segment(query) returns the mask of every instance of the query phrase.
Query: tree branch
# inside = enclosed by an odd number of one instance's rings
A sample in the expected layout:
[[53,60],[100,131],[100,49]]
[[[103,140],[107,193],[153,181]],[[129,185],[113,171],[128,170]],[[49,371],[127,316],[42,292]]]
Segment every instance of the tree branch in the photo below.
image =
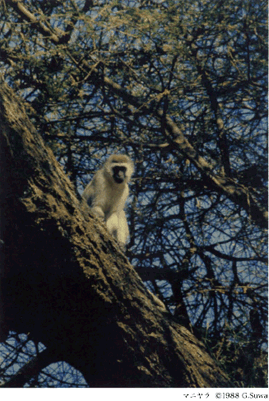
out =
[[[263,228],[267,228],[268,224],[268,213],[266,209],[259,205],[247,187],[239,184],[234,180],[224,175],[218,175],[212,172],[212,166],[202,157],[199,154],[185,137],[182,132],[169,116],[163,114],[163,111],[159,109],[154,109],[153,105],[148,105],[144,103],[137,97],[129,93],[119,85],[111,80],[110,78],[104,77],[104,84],[125,101],[140,110],[142,110],[147,113],[153,113],[161,122],[164,119],[167,131],[167,136],[168,140],[174,149],[185,155],[197,168],[201,173],[205,180],[206,184],[211,186],[215,190],[243,208],[254,222]],[[98,73],[95,69],[94,72]]]
[[[92,79],[92,74],[114,93],[125,101],[141,111],[154,114],[160,121],[164,122],[168,133],[167,137],[173,147],[178,151],[183,154],[194,164],[204,177],[206,184],[211,186],[215,190],[243,208],[254,222],[263,228],[267,228],[268,224],[268,213],[266,209],[256,201],[254,197],[246,187],[237,183],[236,181],[224,175],[217,175],[212,172],[212,166],[202,157],[198,153],[185,137],[182,132],[169,116],[165,115],[162,110],[156,109],[156,105],[152,101],[149,105],[136,96],[128,92],[118,84],[106,76],[99,77],[99,73],[96,66],[91,66],[86,60],[82,60],[82,65],[89,73],[89,79]],[[20,0],[11,0],[12,5],[22,17],[33,23],[37,22],[36,18],[25,9]],[[40,32],[46,36],[49,36],[55,45],[62,43],[60,37],[55,33],[52,34],[49,29],[38,23],[37,27]],[[75,58],[72,59],[76,62]]]
[[50,26],[47,26],[35,17],[35,15],[30,12],[29,11],[23,4],[24,3],[20,0],[10,0],[10,4],[19,15],[24,19],[34,25],[40,33],[46,37],[48,37],[53,43],[58,45],[60,44],[67,43],[71,37],[71,33],[70,28],[68,33],[61,31],[57,28],[52,29]]
[[39,374],[41,370],[50,364],[61,360],[57,355],[55,351],[56,350],[46,349],[43,351],[24,365],[10,380],[0,386],[0,388],[15,388],[22,387],[32,378]]
[[5,84],[0,85],[0,119],[1,123],[0,140],[0,179],[1,201],[0,208],[3,240],[0,290],[4,321],[8,329],[21,333],[30,333],[34,341],[41,342],[49,349],[56,349],[66,362],[80,370],[91,387],[231,387],[229,380],[207,353],[203,345],[187,330],[178,324],[156,297],[148,291],[133,268],[102,224],[91,218],[88,206],[78,201],[71,184],[56,161],[51,151],[47,148],[27,117],[22,103]]

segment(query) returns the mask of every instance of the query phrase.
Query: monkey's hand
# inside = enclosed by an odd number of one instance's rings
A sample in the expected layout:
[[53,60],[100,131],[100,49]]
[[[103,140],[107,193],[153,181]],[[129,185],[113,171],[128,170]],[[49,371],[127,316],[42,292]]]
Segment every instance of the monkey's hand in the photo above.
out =
[[102,220],[106,219],[105,218],[105,215],[101,207],[97,206],[96,206],[92,208],[91,209],[95,216],[101,219]]

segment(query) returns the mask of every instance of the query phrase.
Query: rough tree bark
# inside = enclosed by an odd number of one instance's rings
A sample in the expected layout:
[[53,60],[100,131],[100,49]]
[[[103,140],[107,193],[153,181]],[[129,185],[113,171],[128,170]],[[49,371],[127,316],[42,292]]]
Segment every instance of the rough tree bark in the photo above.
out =
[[[253,195],[245,185],[242,185],[225,173],[229,171],[227,156],[225,153],[225,146],[221,145],[224,174],[215,174],[212,167],[197,151],[183,134],[181,130],[173,121],[170,117],[166,115],[152,101],[148,104],[142,99],[128,91],[110,78],[102,74],[100,79],[100,74],[94,65],[89,64],[88,60],[84,59],[82,60],[77,60],[78,64],[82,63],[83,67],[89,72],[89,76],[94,77],[94,80],[107,88],[115,95],[120,97],[128,104],[147,113],[152,114],[165,123],[167,138],[167,142],[159,146],[164,147],[169,147],[176,150],[177,153],[182,154],[194,164],[203,177],[204,182],[211,188],[229,199],[243,208],[252,220],[262,228],[268,228],[268,211]],[[46,25],[27,9],[20,0],[10,0],[10,4],[19,15],[36,29],[56,46],[68,42],[71,36],[71,23],[65,32],[55,27],[52,29],[46,20]],[[212,103],[216,100],[212,98],[212,88],[209,87],[210,84],[206,77],[206,73],[198,63],[197,67],[208,93],[210,93]],[[212,108],[215,112],[221,142],[225,141],[222,121],[218,115],[216,105],[212,105]],[[194,43],[194,38],[188,34],[188,43],[194,57],[196,60],[197,49]],[[90,0],[85,2],[84,9],[84,13],[94,4]],[[157,97],[169,95],[169,91],[165,91]],[[12,54],[8,54],[7,59],[12,59]],[[76,61],[76,54],[72,56]],[[73,22],[75,26],[75,19]]]
[[231,383],[205,350],[204,346],[185,328],[179,325],[163,306],[145,287],[138,275],[107,232],[104,226],[90,216],[88,207],[78,200],[71,184],[52,154],[27,117],[24,105],[6,84],[2,83],[0,89],[0,138],[1,272],[1,320],[2,338],[9,329],[21,333],[30,333],[35,340],[44,343],[48,350],[39,366],[45,366],[49,353],[55,355],[55,360],[64,360],[80,370],[91,387],[230,387]]

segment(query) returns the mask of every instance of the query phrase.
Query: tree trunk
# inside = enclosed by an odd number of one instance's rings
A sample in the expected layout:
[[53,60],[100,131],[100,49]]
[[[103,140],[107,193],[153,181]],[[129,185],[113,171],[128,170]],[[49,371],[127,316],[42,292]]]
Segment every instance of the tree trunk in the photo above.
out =
[[35,341],[40,341],[60,359],[69,363],[81,371],[91,387],[231,387],[231,383],[207,353],[203,345],[185,328],[179,325],[158,299],[147,290],[140,278],[102,224],[90,216],[88,206],[77,199],[72,185],[53,156],[51,150],[47,148],[27,117],[23,102],[17,98],[6,84],[2,83],[0,89],[0,144],[1,248],[1,319],[2,339],[9,329],[21,333],[30,333]]

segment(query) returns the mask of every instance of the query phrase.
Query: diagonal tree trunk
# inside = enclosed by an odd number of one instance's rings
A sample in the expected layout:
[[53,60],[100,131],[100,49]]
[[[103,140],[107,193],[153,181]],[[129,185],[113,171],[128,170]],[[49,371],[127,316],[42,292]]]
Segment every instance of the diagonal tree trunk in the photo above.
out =
[[[179,325],[156,297],[148,291],[131,265],[107,232],[105,227],[90,216],[88,207],[78,200],[70,182],[53,156],[51,150],[47,148],[27,117],[24,105],[3,82],[0,88],[0,192],[1,206],[1,320],[2,338],[8,330],[31,333],[33,339],[44,343],[51,354],[55,354],[55,360],[64,360],[80,370],[91,387],[230,387],[231,383],[205,350],[204,346],[185,328]],[[27,369],[28,378],[34,364]]]
[[[80,61],[85,69],[89,71],[89,76],[93,75],[95,80],[98,81],[117,96],[136,108],[144,111],[144,113],[153,115],[163,122],[167,136],[168,143],[162,146],[170,146],[178,152],[182,154],[192,162],[200,172],[206,184],[211,188],[229,199],[244,209],[254,223],[263,228],[268,229],[268,212],[265,206],[261,205],[245,185],[242,185],[228,175],[224,174],[220,175],[213,173],[213,167],[198,152],[192,145],[184,135],[180,128],[175,124],[171,118],[163,113],[154,102],[148,104],[142,99],[131,93],[108,77],[103,75],[100,79],[98,71],[94,65],[90,65],[86,59]],[[56,46],[63,43],[67,43],[71,36],[69,31],[65,32],[58,29],[53,29],[47,25],[46,26],[29,11],[20,0],[10,0],[10,4],[19,15],[31,24],[45,37],[52,41]],[[223,129],[218,113],[216,113],[216,118],[220,135],[220,139],[224,171],[229,171],[228,158]],[[205,79],[205,73],[199,64],[197,66],[200,74],[208,93],[210,92],[209,83]],[[196,59],[196,50],[192,44],[191,36],[188,40],[193,55]],[[92,1],[87,1],[84,6],[85,10],[92,6]],[[165,91],[163,94],[159,94],[159,96],[166,96],[170,93]],[[216,112],[216,105],[212,108]],[[77,56],[74,56],[74,62]],[[211,98],[211,102],[215,101]],[[13,56],[8,55],[9,58]]]

